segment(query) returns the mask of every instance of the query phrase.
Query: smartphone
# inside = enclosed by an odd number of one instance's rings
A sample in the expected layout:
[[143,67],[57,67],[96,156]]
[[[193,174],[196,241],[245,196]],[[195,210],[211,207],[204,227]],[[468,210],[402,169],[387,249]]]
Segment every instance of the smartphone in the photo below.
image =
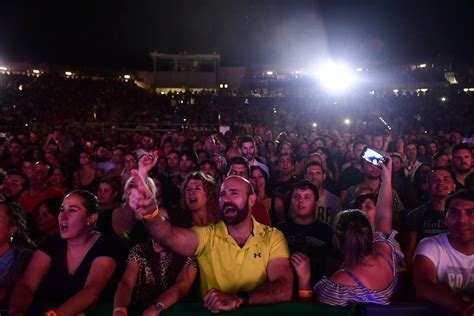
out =
[[380,153],[373,149],[369,147],[365,147],[361,154],[361,158],[362,158],[368,162],[378,167],[380,167],[381,164],[386,163],[387,163],[388,160]]

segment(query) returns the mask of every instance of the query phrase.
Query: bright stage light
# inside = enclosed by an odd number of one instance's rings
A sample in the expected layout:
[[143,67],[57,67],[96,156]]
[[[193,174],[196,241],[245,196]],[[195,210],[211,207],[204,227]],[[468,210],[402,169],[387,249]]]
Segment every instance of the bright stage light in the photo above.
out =
[[347,118],[344,120],[344,124],[346,125],[350,125],[351,122],[349,118]]
[[317,127],[317,123],[315,121],[312,125],[313,127]]
[[126,74],[126,75],[123,76],[125,80],[126,79],[130,79],[131,77],[131,76]]
[[443,102],[444,102],[448,99],[446,97],[442,97],[441,100]]
[[317,73],[317,77],[321,82],[321,83],[329,92],[336,93],[343,92],[349,88],[353,84],[354,78],[354,72],[350,70],[347,66],[343,64],[330,62],[326,64],[322,65]]

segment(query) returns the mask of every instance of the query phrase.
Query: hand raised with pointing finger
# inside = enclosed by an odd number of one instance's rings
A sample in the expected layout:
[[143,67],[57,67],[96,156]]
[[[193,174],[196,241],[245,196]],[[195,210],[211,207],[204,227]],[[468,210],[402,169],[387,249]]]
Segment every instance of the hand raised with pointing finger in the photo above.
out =
[[144,215],[148,214],[154,211],[157,207],[157,203],[155,197],[151,191],[145,183],[143,179],[136,170],[132,170],[133,181],[135,182],[135,187],[131,188],[128,197],[128,201],[129,205],[136,214],[137,218],[141,218]]

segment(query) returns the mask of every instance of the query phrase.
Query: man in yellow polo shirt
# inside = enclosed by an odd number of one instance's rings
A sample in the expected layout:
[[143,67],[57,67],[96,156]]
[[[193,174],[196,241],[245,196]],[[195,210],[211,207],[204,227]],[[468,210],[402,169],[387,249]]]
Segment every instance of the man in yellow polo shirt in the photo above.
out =
[[215,225],[185,229],[172,226],[164,217],[160,216],[153,196],[137,173],[133,173],[138,187],[130,191],[129,204],[144,221],[154,240],[184,256],[196,255],[200,270],[201,289],[205,306],[213,312],[233,310],[244,304],[257,305],[288,301],[292,298],[293,274],[290,267],[288,246],[282,233],[274,228],[260,224],[253,219],[250,210],[257,199],[250,181],[238,176],[228,176],[221,186],[219,202],[223,220]]

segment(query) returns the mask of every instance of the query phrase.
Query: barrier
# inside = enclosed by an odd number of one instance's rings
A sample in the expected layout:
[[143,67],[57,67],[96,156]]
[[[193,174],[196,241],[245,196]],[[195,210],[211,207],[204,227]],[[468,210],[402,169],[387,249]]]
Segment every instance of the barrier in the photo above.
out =
[[[231,312],[231,316],[281,316],[286,315],[297,316],[313,316],[318,315],[341,316],[416,316],[420,315],[441,316],[454,316],[455,314],[448,311],[433,304],[425,302],[394,302],[389,305],[363,304],[353,304],[347,308],[335,307],[322,304],[316,304],[295,302],[270,305],[242,307],[235,311]],[[185,315],[200,316],[204,316],[215,315],[208,310],[200,303],[183,304],[176,304],[162,314],[169,316],[181,316]],[[99,304],[95,310],[94,315],[98,316],[107,315],[112,315],[113,308],[112,304]],[[138,312],[146,307],[143,305],[141,308],[129,309],[129,315],[142,315]]]
[[[313,304],[295,303],[297,302],[260,306],[242,307],[235,311],[231,312],[231,316],[277,316],[284,315],[313,316],[317,315],[348,316],[352,316],[356,315],[356,303],[346,308],[340,308],[319,304]],[[163,314],[169,316],[181,316],[185,315],[202,316],[216,315],[207,310],[201,303],[194,303],[192,304],[177,304],[166,310]],[[107,315],[112,315],[113,308],[112,305],[101,304],[97,306],[94,315],[98,316]],[[128,315],[140,315],[137,310],[130,309]]]

